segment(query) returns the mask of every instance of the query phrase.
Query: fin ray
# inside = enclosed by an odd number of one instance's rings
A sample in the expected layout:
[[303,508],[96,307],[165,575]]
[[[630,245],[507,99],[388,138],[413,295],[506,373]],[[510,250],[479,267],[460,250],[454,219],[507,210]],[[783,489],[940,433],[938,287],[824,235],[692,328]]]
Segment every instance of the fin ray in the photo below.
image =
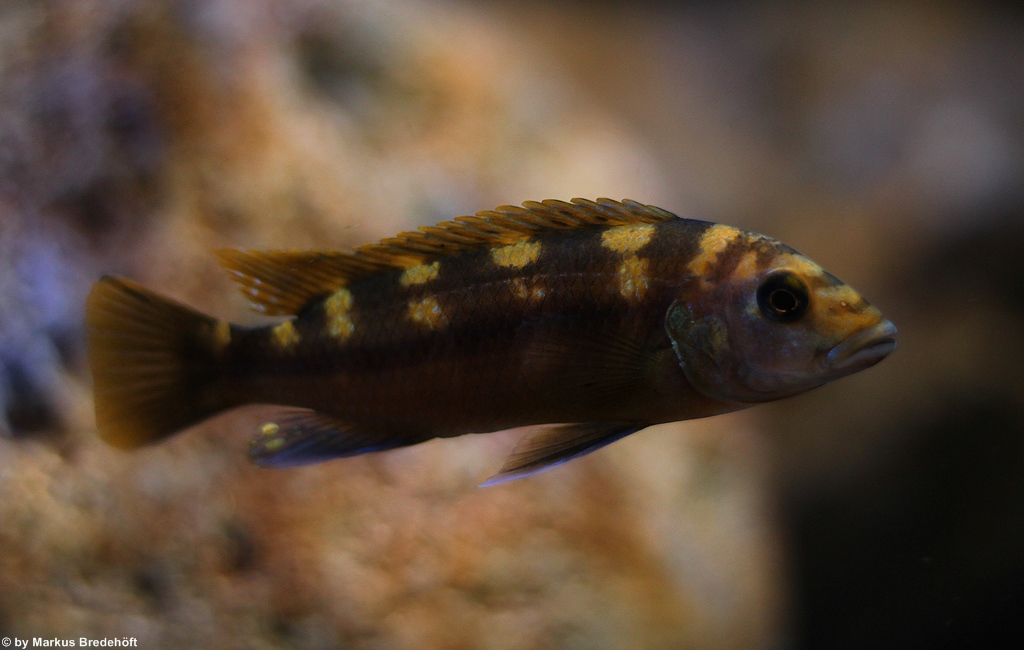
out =
[[102,439],[115,447],[132,448],[158,441],[225,408],[216,389],[217,365],[216,320],[161,296],[125,279],[106,276],[95,284],[86,301],[86,318],[90,365],[93,377],[97,428]]
[[580,410],[606,404],[610,400],[628,399],[650,389],[652,377],[661,349],[640,331],[629,333],[606,323],[581,326],[567,321],[564,327],[550,327],[542,336],[525,339],[519,343],[530,361],[546,369],[548,378],[544,390],[550,399],[565,404],[573,404]]
[[512,450],[500,471],[479,486],[484,487],[528,476],[590,453],[644,428],[647,424],[618,422],[595,422],[570,424],[546,428],[523,437]]

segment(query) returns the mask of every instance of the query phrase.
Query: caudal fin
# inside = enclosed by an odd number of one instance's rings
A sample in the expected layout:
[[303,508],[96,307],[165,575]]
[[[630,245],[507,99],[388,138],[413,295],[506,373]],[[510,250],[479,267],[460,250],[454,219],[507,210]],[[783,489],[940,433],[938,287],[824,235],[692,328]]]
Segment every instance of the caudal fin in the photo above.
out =
[[106,276],[96,283],[88,296],[85,315],[88,333],[89,361],[93,377],[97,426],[101,439],[116,447],[133,448],[163,439],[225,408],[218,386],[220,352],[230,341],[230,329],[227,323],[206,316],[124,279]]

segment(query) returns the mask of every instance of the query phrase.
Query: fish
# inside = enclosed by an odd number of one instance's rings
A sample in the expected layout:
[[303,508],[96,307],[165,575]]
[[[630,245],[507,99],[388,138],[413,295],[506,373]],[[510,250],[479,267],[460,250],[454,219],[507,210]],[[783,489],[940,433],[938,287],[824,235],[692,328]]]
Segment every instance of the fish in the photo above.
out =
[[651,425],[712,416],[795,395],[875,365],[896,349],[896,327],[856,291],[792,248],[770,237],[722,224],[684,218],[652,205],[600,198],[527,202],[466,216],[345,251],[218,250],[216,256],[256,311],[276,320],[263,326],[242,326],[204,314],[122,277],[106,276],[95,283],[87,298],[85,315],[98,435],[113,447],[130,449],[163,440],[219,413],[250,404],[273,405],[272,416],[255,431],[248,452],[255,465],[291,467],[413,445],[423,441],[537,425],[518,442],[488,485],[522,477],[582,456]]

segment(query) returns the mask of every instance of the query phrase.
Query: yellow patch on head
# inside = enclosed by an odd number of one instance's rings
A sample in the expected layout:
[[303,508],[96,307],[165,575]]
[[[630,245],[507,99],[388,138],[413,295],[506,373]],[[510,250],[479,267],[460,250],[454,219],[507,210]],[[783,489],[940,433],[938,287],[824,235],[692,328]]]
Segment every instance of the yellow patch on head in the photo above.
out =
[[757,252],[752,250],[743,254],[732,273],[732,277],[747,278],[755,276],[758,273]]
[[491,252],[491,257],[494,263],[500,267],[521,269],[531,263],[536,262],[539,257],[542,247],[541,242],[534,242],[526,241],[493,249]]
[[421,300],[413,301],[408,302],[408,315],[411,320],[432,330],[436,330],[440,329],[446,325],[448,321],[437,300],[432,297],[427,297]]
[[324,309],[328,331],[332,337],[344,340],[351,336],[355,328],[350,312],[353,302],[352,294],[349,290],[342,288],[333,293],[324,303]]
[[835,315],[841,318],[848,319],[855,318],[856,314],[862,311],[865,303],[864,299],[851,287],[845,284],[827,287],[815,290],[812,295],[811,306],[817,318],[823,320]]
[[[840,282],[812,288],[810,299],[810,317],[823,328],[834,329],[836,334],[849,333],[874,324],[880,317],[877,309],[867,304],[863,297],[849,285]],[[816,283],[812,280],[821,278],[826,273],[819,265],[799,254],[787,253],[777,259],[778,268],[784,268],[796,274],[813,287]]]
[[619,268],[619,293],[628,300],[638,300],[643,298],[649,288],[650,282],[648,271],[649,263],[648,259],[641,259],[634,255],[629,255],[623,261]]
[[439,273],[440,262],[436,261],[431,264],[420,264],[407,268],[402,274],[399,281],[402,287],[406,287],[424,284],[438,277]]
[[699,242],[699,252],[688,265],[688,271],[693,274],[699,276],[709,275],[714,262],[721,253],[743,235],[742,231],[733,227],[721,224],[715,224],[706,230]]
[[602,233],[602,247],[623,254],[632,254],[636,253],[651,241],[655,233],[655,224],[637,224],[612,228]]
[[779,266],[783,266],[788,269],[804,277],[810,277],[823,275],[824,271],[820,266],[803,256],[798,254],[787,253],[779,257]]
[[272,330],[273,341],[278,347],[285,348],[293,347],[298,344],[301,338],[292,321],[288,320],[276,325]]
[[214,346],[217,353],[222,352],[230,345],[231,339],[231,332],[230,325],[227,321],[221,320],[217,320],[212,332]]

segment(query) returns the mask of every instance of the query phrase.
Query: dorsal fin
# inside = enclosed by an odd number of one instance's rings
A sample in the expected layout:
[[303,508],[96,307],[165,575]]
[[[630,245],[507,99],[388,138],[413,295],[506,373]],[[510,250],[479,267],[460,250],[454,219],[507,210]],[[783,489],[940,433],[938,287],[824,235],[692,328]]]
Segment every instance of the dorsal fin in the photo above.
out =
[[410,267],[468,251],[491,248],[528,240],[546,231],[566,230],[591,226],[612,226],[669,221],[678,218],[674,214],[656,207],[629,200],[617,201],[600,197],[595,201],[577,198],[569,202],[552,200],[525,202],[522,207],[505,206],[431,226],[424,226],[413,232],[404,232],[375,244],[361,245],[351,252],[321,251],[248,251],[225,249],[217,252],[221,264],[239,284],[255,310],[272,315],[294,315],[312,302],[328,295],[354,281],[383,271]]

